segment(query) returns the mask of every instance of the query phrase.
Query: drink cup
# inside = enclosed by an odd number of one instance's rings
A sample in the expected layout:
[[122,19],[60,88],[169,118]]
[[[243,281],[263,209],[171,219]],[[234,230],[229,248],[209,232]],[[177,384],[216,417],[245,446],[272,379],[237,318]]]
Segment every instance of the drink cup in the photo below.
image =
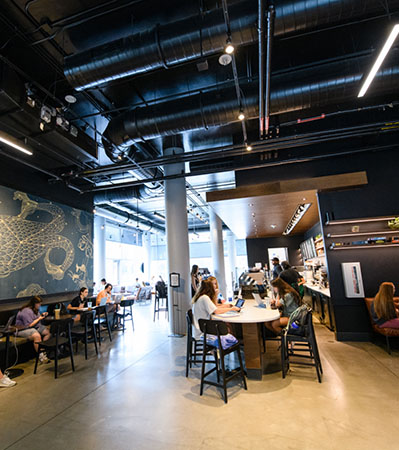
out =
[[58,320],[60,319],[60,309],[55,309],[54,311],[55,319]]
[[90,308],[92,307],[92,302],[90,301],[87,302],[87,307]]

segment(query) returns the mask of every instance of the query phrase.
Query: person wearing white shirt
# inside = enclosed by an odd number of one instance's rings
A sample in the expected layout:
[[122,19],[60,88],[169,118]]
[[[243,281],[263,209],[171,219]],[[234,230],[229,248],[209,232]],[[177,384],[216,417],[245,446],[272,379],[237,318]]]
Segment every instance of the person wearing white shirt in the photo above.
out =
[[241,309],[230,304],[216,304],[217,300],[217,293],[215,289],[214,284],[211,280],[202,280],[200,286],[192,300],[193,322],[193,335],[195,339],[200,339],[203,333],[201,331],[199,327],[199,319],[210,320],[213,314],[222,314],[229,310],[238,311]]

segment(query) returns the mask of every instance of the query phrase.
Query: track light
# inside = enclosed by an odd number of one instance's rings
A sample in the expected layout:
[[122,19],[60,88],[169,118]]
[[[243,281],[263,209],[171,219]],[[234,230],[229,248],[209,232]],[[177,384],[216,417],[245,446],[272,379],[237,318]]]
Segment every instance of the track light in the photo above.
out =
[[307,204],[302,204],[298,205],[295,211],[287,225],[282,235],[286,235],[290,234],[295,227],[299,222],[311,205],[311,203],[305,203]]
[[227,54],[232,55],[230,54],[234,53],[235,48],[233,44],[232,45],[231,37],[228,37],[226,41],[226,45],[224,49],[224,52]]
[[18,150],[28,155],[32,155],[33,153],[29,150],[21,145],[19,141],[13,137],[4,132],[0,132],[0,142],[1,142]]
[[154,211],[153,215],[165,221],[166,220],[165,216],[156,211]]
[[363,97],[371,84],[375,76],[382,64],[389,51],[396,39],[399,33],[399,24],[395,24],[393,28],[379,55],[378,56],[373,66],[363,84],[359,92],[358,97]]

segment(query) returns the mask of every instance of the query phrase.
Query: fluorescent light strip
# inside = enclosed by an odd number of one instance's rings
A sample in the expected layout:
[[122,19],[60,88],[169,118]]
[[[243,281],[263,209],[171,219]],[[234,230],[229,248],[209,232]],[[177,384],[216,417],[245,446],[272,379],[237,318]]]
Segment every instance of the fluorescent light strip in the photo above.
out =
[[0,142],[2,142],[7,145],[12,147],[26,154],[30,155],[34,154],[32,152],[14,142],[13,140],[0,136]]
[[287,235],[290,234],[302,218],[311,205],[311,203],[307,203],[305,204],[301,204],[297,206],[297,208],[294,213],[287,225],[284,232],[283,231],[283,235]]
[[399,24],[395,24],[389,36],[375,62],[369,74],[363,84],[359,92],[358,97],[363,97],[371,84],[375,76],[382,64],[385,58],[396,39],[399,33]]

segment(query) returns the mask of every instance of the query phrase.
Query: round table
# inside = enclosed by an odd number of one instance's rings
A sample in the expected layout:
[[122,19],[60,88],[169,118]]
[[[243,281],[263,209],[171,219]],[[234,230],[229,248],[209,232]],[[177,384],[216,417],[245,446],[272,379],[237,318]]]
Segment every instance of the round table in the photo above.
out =
[[237,323],[242,324],[244,347],[245,362],[248,378],[261,380],[264,372],[265,362],[263,347],[263,340],[261,327],[263,323],[275,320],[280,318],[280,312],[276,309],[272,309],[259,307],[254,300],[247,300],[239,315],[235,316],[223,315],[215,315],[215,318],[229,323]]

